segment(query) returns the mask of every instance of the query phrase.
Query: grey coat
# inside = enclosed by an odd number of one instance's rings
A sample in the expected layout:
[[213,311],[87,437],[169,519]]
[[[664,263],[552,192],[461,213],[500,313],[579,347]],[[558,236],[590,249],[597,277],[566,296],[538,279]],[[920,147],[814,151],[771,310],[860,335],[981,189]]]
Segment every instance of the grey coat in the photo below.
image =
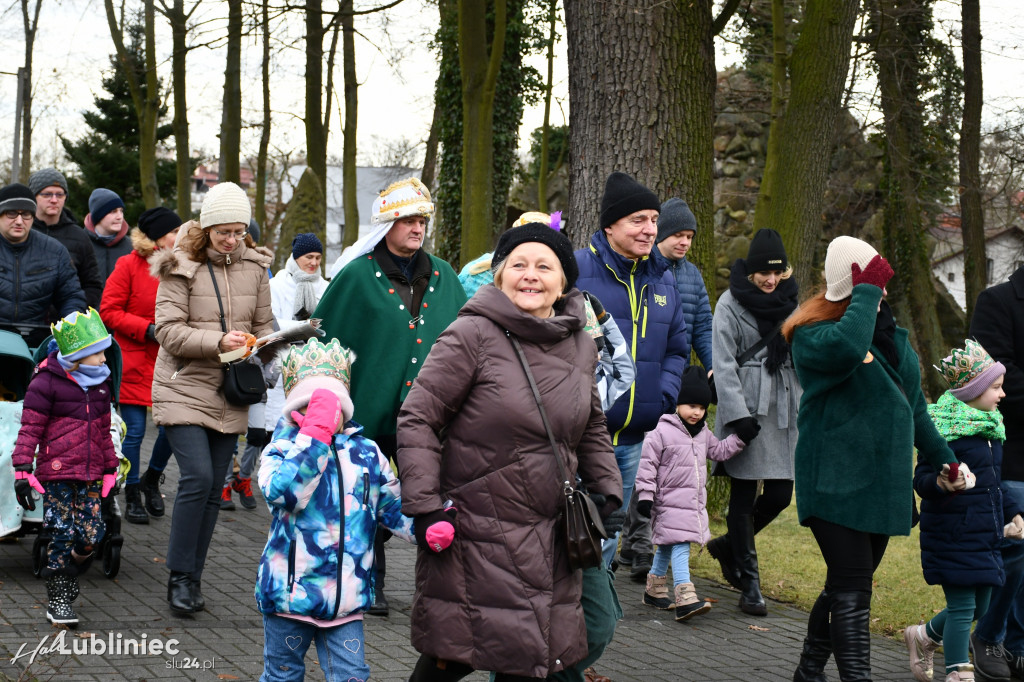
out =
[[741,367],[737,367],[737,358],[761,339],[755,317],[738,302],[727,290],[718,300],[712,327],[712,345],[714,362],[714,378],[719,400],[716,415],[715,435],[721,440],[735,432],[725,424],[751,415],[762,425],[759,434],[740,454],[721,465],[731,477],[743,479],[794,479],[794,454],[798,435],[797,416],[802,391],[790,358],[773,376],[764,366],[768,349],[762,349]]

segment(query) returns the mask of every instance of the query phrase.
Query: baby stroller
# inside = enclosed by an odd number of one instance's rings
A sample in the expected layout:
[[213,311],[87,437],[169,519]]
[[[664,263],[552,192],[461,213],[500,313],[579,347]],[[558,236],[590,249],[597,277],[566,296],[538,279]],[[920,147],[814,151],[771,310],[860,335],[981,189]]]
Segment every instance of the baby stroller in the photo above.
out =
[[[22,402],[36,365],[45,358],[51,337],[47,337],[32,354],[22,334],[10,331],[0,330],[0,539],[15,538],[36,534],[33,546],[33,573],[39,578],[46,562],[46,552],[50,539],[43,522],[43,506],[39,497],[34,511],[24,510],[17,502],[14,492],[14,473],[11,458],[21,422]],[[114,445],[121,462],[118,473],[117,485],[110,495],[102,500],[101,511],[106,530],[96,549],[105,577],[112,579],[119,573],[121,549],[124,540],[121,534],[121,515],[115,497],[128,469],[128,461],[120,454],[124,427],[122,419],[112,409],[111,428]],[[107,363],[111,370],[114,405],[118,401],[121,370],[121,352],[115,340],[106,352]]]

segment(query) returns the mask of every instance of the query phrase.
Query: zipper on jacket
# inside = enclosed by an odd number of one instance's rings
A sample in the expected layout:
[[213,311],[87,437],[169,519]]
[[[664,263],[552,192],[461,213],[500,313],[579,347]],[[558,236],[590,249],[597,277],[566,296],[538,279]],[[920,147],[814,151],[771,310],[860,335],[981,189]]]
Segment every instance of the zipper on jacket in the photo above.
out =
[[18,309],[20,301],[20,285],[21,281],[20,272],[20,255],[15,257],[14,284],[15,282],[14,301],[14,313],[12,320],[17,321],[19,318],[19,314]]
[[646,299],[643,304],[643,320],[642,325],[641,338],[646,338],[646,331],[648,315],[648,305]]
[[363,472],[363,505],[367,507],[369,500],[369,488],[370,478],[368,472]]
[[344,501],[345,491],[340,459],[332,439],[330,447],[336,466],[338,485],[338,490],[340,529],[337,559],[337,567],[335,603],[331,620],[337,619],[341,600],[344,561],[345,541],[345,505]]
[[[630,354],[634,364],[636,366],[638,321],[637,301],[635,289],[634,274],[636,267],[635,261],[631,268],[629,284],[622,280],[611,266],[605,263],[606,266],[616,280],[626,287],[630,305],[632,334],[630,348]],[[622,427],[612,435],[612,441],[613,447],[618,446],[619,436],[629,425],[632,417],[635,400],[636,383],[634,380],[629,389],[629,401],[626,415]]]
[[290,539],[288,557],[288,569],[287,584],[289,592],[292,590],[295,578],[296,545],[293,532],[293,537]]

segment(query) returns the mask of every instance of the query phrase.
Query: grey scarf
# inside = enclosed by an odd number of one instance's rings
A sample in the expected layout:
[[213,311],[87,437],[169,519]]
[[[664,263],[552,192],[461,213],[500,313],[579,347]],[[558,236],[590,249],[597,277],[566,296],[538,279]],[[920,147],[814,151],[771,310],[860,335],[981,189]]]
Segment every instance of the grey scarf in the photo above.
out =
[[309,319],[318,304],[317,287],[323,279],[319,271],[312,273],[307,273],[300,268],[294,258],[289,258],[286,265],[286,272],[291,275],[296,286],[293,307],[293,318],[297,320],[304,320]]

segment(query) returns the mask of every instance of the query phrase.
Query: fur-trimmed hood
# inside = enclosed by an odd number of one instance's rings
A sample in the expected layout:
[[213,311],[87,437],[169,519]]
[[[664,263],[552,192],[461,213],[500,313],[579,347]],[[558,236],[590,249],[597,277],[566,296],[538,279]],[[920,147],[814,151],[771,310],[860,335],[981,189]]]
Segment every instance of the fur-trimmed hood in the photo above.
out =
[[[184,224],[180,230],[173,250],[159,250],[149,259],[151,275],[162,280],[173,273],[191,278],[202,264],[188,255],[204,236],[198,222],[193,220]],[[251,247],[240,241],[233,252],[221,256],[229,263],[236,260],[247,260],[255,262],[268,269],[273,261],[273,252],[263,246]]]
[[157,251],[156,243],[147,237],[145,233],[140,228],[136,227],[131,229],[130,236],[131,242],[134,249],[142,258],[147,259]]

